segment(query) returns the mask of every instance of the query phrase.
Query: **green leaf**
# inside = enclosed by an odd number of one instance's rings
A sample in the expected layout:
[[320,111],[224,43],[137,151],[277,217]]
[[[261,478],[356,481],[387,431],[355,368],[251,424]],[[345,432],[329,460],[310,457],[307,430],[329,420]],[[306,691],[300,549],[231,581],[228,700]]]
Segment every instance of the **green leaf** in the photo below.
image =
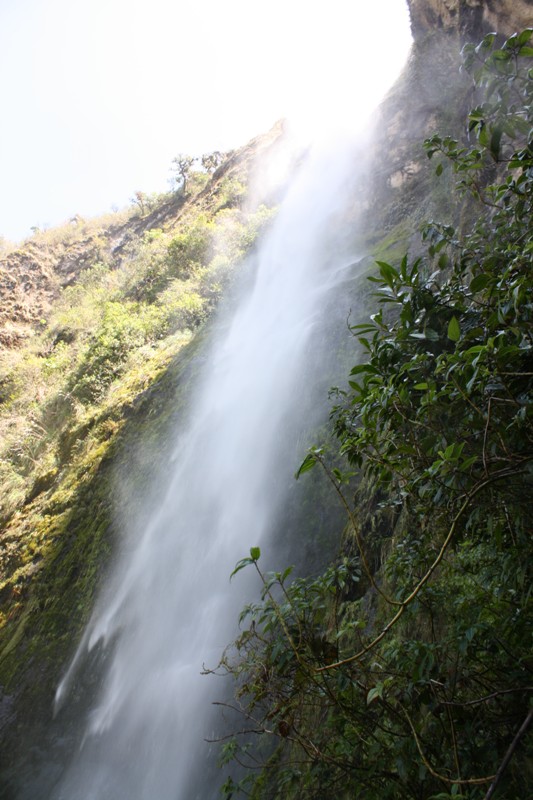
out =
[[233,576],[247,566],[255,562],[250,558],[246,558],[244,559],[243,559],[238,562],[230,576],[230,581],[233,577]]
[[442,175],[443,171],[443,167],[442,163],[439,163],[435,170],[435,174],[438,176]]
[[485,288],[490,283],[491,279],[489,275],[485,273],[481,273],[473,278],[470,283],[469,288],[471,292],[477,292]]
[[449,262],[449,258],[447,254],[445,253],[440,253],[438,261],[438,265],[441,270],[443,270],[447,269]]
[[459,323],[456,317],[454,316],[449,320],[447,335],[450,340],[457,342],[460,338],[461,332]]
[[314,467],[317,461],[316,453],[312,452],[308,453],[304,460],[295,474],[295,478],[298,479],[301,475],[310,470]]
[[495,161],[499,161],[500,153],[500,148],[502,133],[502,129],[495,126],[492,130],[490,139],[489,148],[492,155]]
[[370,689],[367,695],[367,705],[369,705],[378,698],[382,699],[383,689],[383,684],[379,684],[371,689]]
[[354,366],[350,371],[350,375],[354,376],[366,372],[372,374],[377,374],[377,369],[373,365],[366,363],[367,364],[362,364]]
[[486,346],[482,345],[475,345],[464,351],[463,350],[463,355],[475,355],[480,353],[484,351]]
[[490,143],[490,137],[489,132],[486,125],[481,123],[481,126],[478,135],[478,139],[481,145],[485,147],[488,147]]
[[521,47],[529,42],[533,33],[533,29],[527,28],[518,35],[517,42],[518,46]]
[[502,62],[511,60],[512,54],[511,52],[507,50],[496,50],[493,54],[494,60],[498,61],[502,61]]
[[281,577],[281,583],[284,583],[285,581],[290,575],[293,571],[293,566],[288,566],[284,571]]
[[387,262],[377,261],[375,263],[379,266],[381,275],[389,287],[392,287],[395,279],[398,280],[399,276],[398,272],[389,264]]

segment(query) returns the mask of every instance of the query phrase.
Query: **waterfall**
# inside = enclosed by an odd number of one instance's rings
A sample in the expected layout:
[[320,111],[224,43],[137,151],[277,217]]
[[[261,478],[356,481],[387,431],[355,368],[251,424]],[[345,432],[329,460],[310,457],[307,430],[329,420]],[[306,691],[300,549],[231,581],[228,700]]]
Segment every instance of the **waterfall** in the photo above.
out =
[[108,589],[99,602],[70,669],[57,692],[58,703],[68,703],[68,689],[87,653],[99,643],[110,650],[97,705],[88,717],[83,743],[53,795],[58,800],[179,800],[217,796],[218,785],[202,785],[209,733],[211,704],[221,690],[217,679],[200,674],[204,663],[214,667],[235,633],[238,611],[250,596],[249,576],[242,572],[231,584],[228,578],[236,562],[257,545],[265,549],[301,454],[292,446],[314,422],[309,401],[318,380],[312,357],[322,338],[323,310],[346,273],[347,252],[335,243],[354,170],[354,152],[348,145],[314,149],[300,169],[272,226],[249,269],[254,271],[230,321],[222,322],[203,365],[187,425],[177,438],[170,484],[163,502],[152,510],[150,523],[122,557]]

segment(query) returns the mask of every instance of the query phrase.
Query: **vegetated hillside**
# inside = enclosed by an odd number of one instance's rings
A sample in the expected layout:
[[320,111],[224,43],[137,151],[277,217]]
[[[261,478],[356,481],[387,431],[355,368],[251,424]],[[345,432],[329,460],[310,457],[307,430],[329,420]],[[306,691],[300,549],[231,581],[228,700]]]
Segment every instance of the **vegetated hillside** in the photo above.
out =
[[[348,518],[343,556],[319,574],[291,582],[291,569],[282,564],[277,572],[264,574],[260,549],[253,547],[238,568],[256,569],[262,600],[242,611],[242,632],[217,669],[235,679],[235,709],[243,722],[234,738],[222,743],[222,768],[237,762],[245,772],[238,782],[230,772],[223,787],[224,797],[321,799],[327,797],[367,800],[520,800],[533,794],[532,710],[533,646],[532,582],[533,362],[532,208],[533,198],[533,30],[509,36],[484,35],[483,15],[497,4],[430,1],[412,4],[420,30],[407,70],[384,105],[376,146],[375,180],[366,236],[379,260],[372,276],[372,317],[355,321],[352,330],[366,357],[354,362],[347,388],[336,392],[331,418],[344,464],[331,464],[331,448],[313,447],[298,471],[302,482],[313,467],[333,486]],[[464,31],[480,43],[464,48],[461,75],[459,51]],[[432,30],[441,13],[450,23],[450,16],[460,24]],[[502,4],[507,30],[511,4]]]
[[211,216],[226,208],[243,206],[249,193],[250,171],[255,160],[257,174],[259,157],[281,133],[281,122],[267,135],[251,142],[238,151],[224,154],[218,153],[203,157],[210,168],[209,172],[195,170],[193,164],[186,164],[187,179],[186,192],[182,188],[183,177],[176,176],[177,190],[164,195],[150,196],[137,191],[129,208],[94,219],[84,219],[76,214],[63,227],[42,231],[35,227],[33,236],[18,247],[5,248],[6,254],[0,253],[0,342],[7,347],[18,345],[43,330],[53,306],[63,289],[76,283],[87,269],[102,262],[115,271],[126,258],[132,260],[132,248],[137,246],[145,233],[154,229],[169,233],[182,221],[203,211]]
[[[290,570],[263,576],[261,553],[252,547],[247,568],[258,568],[263,600],[243,613],[243,633],[220,666],[235,676],[236,704],[254,735],[223,743],[221,784],[232,758],[250,768],[242,787],[254,798],[412,800],[518,800],[531,795],[531,507],[531,184],[531,41],[527,34],[507,42],[490,38],[470,55],[469,69],[459,74],[462,35],[477,39],[496,21],[508,35],[516,5],[518,28],[526,5],[474,0],[411,0],[415,45],[407,69],[383,106],[376,138],[374,168],[362,202],[368,214],[360,238],[377,261],[368,293],[373,319],[350,320],[366,354],[336,397],[332,426],[339,438],[333,466],[320,446],[310,452],[300,471],[301,482],[312,467],[335,492],[348,518],[343,557],[319,574],[290,583]],[[8,438],[5,465],[3,620],[0,677],[5,692],[1,708],[13,764],[26,719],[51,699],[58,668],[85,618],[110,545],[112,472],[125,464],[133,476],[127,501],[135,506],[135,491],[153,468],[174,403],[179,415],[204,332],[202,322],[232,274],[228,263],[248,245],[269,212],[260,209],[244,215],[238,199],[223,197],[224,180],[239,179],[238,158],[188,201],[170,197],[123,229],[129,236],[104,247],[98,262],[60,292],[61,277],[51,271],[49,293],[12,340],[27,343],[9,351],[3,380]],[[216,252],[218,225],[230,232],[230,249]],[[234,771],[223,786],[227,800],[239,793]],[[131,431],[147,443],[143,454],[132,445]]]
[[[165,432],[172,416],[179,416],[185,405],[186,388],[196,370],[195,360],[206,337],[206,321],[231,282],[237,268],[274,213],[284,186],[270,179],[266,165],[288,158],[281,124],[267,134],[212,164],[212,171],[186,172],[187,183],[171,193],[151,199],[139,194],[134,205],[126,211],[93,220],[74,219],[62,228],[40,232],[6,256],[0,266],[1,323],[0,384],[0,723],[5,771],[24,735],[26,721],[44,708],[49,717],[54,688],[77,635],[87,618],[102,569],[109,557],[113,512],[114,472],[126,463],[132,487],[147,482],[155,460],[164,456]],[[142,453],[133,443],[142,436]],[[136,504],[134,491],[127,501]]]

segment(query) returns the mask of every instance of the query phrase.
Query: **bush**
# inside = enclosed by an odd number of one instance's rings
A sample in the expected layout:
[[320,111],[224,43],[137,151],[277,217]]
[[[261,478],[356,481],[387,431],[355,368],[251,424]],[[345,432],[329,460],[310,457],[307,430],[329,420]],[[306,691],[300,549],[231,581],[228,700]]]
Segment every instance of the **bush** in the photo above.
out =
[[[493,34],[465,52],[465,66],[487,98],[470,113],[467,124],[475,146],[437,135],[426,142],[427,155],[451,161],[473,222],[459,230],[433,222],[426,227],[427,257],[410,264],[406,256],[398,266],[379,261],[379,276],[372,276],[380,306],[369,322],[351,328],[368,358],[352,368],[348,392],[338,392],[332,419],[347,469],[330,468],[320,448],[310,451],[298,474],[320,464],[349,516],[346,557],[319,577],[289,583],[289,573],[262,574],[257,547],[238,567],[254,565],[262,583],[262,601],[244,610],[240,621],[249,623],[219,667],[237,680],[235,708],[245,719],[245,732],[224,746],[223,763],[234,759],[249,769],[239,784],[230,777],[223,788],[227,799],[240,788],[254,798],[357,797],[361,800],[523,799],[531,786],[531,648],[533,620],[531,599],[533,432],[533,287],[531,281],[533,172],[531,30],[499,44]],[[347,492],[355,470],[363,478],[356,505],[369,512],[354,511]],[[271,743],[253,744],[248,730]]]
[[85,402],[92,402],[98,399],[109,386],[113,380],[121,375],[131,352],[149,341],[153,341],[163,335],[168,325],[167,315],[160,309],[136,303],[122,303],[111,301],[106,304],[101,325],[89,342],[70,388],[75,397]]
[[183,280],[191,276],[197,268],[207,262],[211,246],[211,241],[214,229],[213,223],[208,222],[204,217],[199,217],[192,225],[183,232],[172,238],[168,246],[166,264],[169,276]]

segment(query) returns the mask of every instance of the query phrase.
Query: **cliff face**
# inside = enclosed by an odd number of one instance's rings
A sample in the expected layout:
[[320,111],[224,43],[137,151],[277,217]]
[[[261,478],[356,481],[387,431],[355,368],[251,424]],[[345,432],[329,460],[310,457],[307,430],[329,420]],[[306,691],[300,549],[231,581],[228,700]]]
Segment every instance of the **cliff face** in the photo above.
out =
[[506,35],[529,26],[533,18],[533,6],[530,0],[408,0],[411,17],[412,28],[415,39],[428,32],[438,28],[449,31],[455,31],[465,37],[477,36],[487,31],[494,30]]
[[[0,662],[0,797],[17,797],[26,769],[16,760],[34,741],[42,743],[55,735],[48,727],[54,692],[72,646],[91,609],[96,585],[109,557],[116,504],[113,476],[123,458],[139,466],[138,486],[145,485],[155,466],[147,452],[161,453],[171,419],[180,417],[208,332],[203,325],[244,256],[270,218],[284,188],[277,177],[262,172],[264,163],[289,158],[282,123],[228,156],[212,175],[190,175],[188,193],[161,196],[145,213],[136,209],[90,221],[75,219],[61,228],[40,232],[0,260]],[[45,797],[50,776],[36,779],[39,788],[28,792],[28,797]]]
[[506,37],[531,25],[533,18],[533,2],[529,0],[408,0],[414,43],[411,55],[403,74],[381,106],[375,137],[376,161],[371,183],[367,188],[368,214],[366,243],[374,256],[395,259],[408,249],[412,255],[420,254],[420,239],[418,232],[421,222],[433,218],[450,220],[449,193],[443,189],[445,180],[435,181],[434,171],[422,145],[424,139],[438,132],[460,139],[464,134],[464,120],[472,101],[472,84],[468,76],[461,72],[461,47],[466,42],[478,42],[487,32],[495,30]]
[[458,33],[462,36],[476,37],[491,30],[507,35],[531,25],[533,17],[533,6],[530,0],[408,0],[413,34],[416,40],[422,35],[438,28]]
[[[98,409],[70,404],[64,393],[49,399],[48,420],[57,432],[56,440],[44,438],[42,417],[36,416],[42,442],[39,447],[51,460],[33,475],[36,459],[32,437],[13,446],[15,466],[28,472],[28,488],[17,484],[18,510],[5,519],[0,559],[0,726],[14,751],[25,736],[24,725],[36,710],[49,709],[61,662],[87,614],[107,544],[110,525],[110,464],[117,462],[114,440],[129,430],[169,413],[175,383],[197,352],[192,345],[189,354],[160,351],[157,338],[153,368],[143,350],[142,379],[136,373],[127,392]],[[369,210],[366,243],[372,255],[393,261],[408,248],[416,255],[419,223],[430,216],[445,219],[449,203],[440,180],[439,187],[420,141],[434,131],[453,132],[464,117],[467,89],[449,77],[458,74],[460,40],[475,40],[492,28],[506,35],[529,25],[533,16],[531,0],[408,0],[416,48],[404,75],[384,104],[376,141],[377,158],[368,197]],[[110,282],[135,239],[160,229],[170,236],[186,209],[177,200],[168,200],[153,215],[80,238],[72,236],[73,243],[38,241],[10,255],[0,267],[0,343],[12,348],[38,336],[58,296],[96,262],[111,262]],[[274,145],[280,130],[269,139],[254,143],[231,158],[194,202],[195,214],[214,214],[238,204],[233,195],[255,153]],[[64,365],[71,336],[81,336],[70,318],[48,334],[47,349],[38,354],[51,374],[57,375]],[[139,286],[148,287],[159,275],[155,239],[146,238],[142,283],[138,275],[129,296],[139,305]],[[158,428],[153,436],[158,443],[165,435]],[[69,465],[52,460],[56,451]],[[62,485],[61,468],[70,484]],[[197,289],[189,302],[199,302]],[[221,182],[225,177],[230,183],[224,191]],[[83,226],[74,220],[73,231]],[[121,445],[130,460],[131,452]]]

